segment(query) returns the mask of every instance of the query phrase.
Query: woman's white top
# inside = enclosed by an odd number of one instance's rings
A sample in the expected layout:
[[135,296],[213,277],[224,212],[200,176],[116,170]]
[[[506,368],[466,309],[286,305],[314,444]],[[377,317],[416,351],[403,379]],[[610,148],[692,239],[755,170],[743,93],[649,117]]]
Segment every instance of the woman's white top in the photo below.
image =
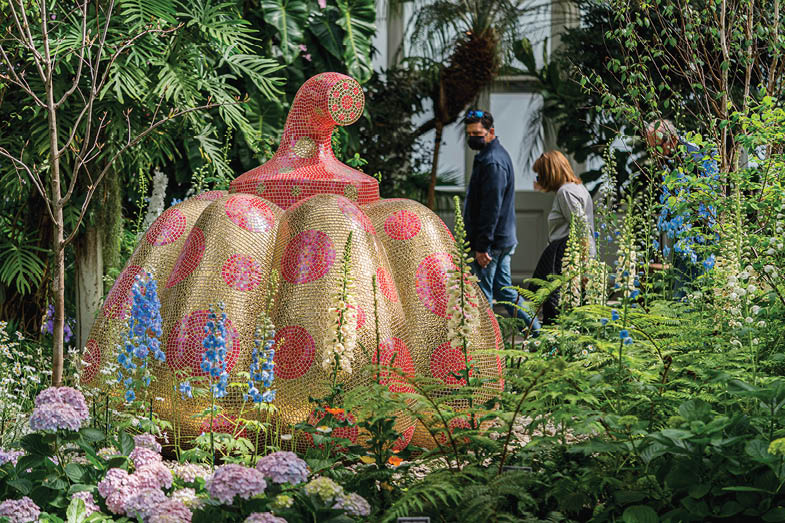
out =
[[583,185],[570,182],[564,184],[557,190],[553,205],[548,217],[549,242],[569,236],[571,219],[573,214],[585,217],[588,228],[590,243],[590,255],[594,256],[596,252],[594,236],[593,202],[590,194]]

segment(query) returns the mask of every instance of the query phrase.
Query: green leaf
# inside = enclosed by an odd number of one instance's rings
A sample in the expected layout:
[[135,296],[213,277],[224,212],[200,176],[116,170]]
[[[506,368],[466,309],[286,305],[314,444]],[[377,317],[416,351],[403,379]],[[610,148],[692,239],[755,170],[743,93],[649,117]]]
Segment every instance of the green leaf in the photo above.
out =
[[86,518],[86,506],[84,500],[77,498],[73,498],[66,511],[67,523],[82,523]]
[[303,30],[307,17],[307,6],[303,0],[262,0],[261,4],[264,14],[264,20],[276,28],[280,42],[280,50],[285,63],[290,64],[300,53],[299,46],[303,40]]
[[514,56],[526,66],[527,70],[530,74],[536,74],[536,62],[534,57],[532,44],[529,39],[524,37],[514,43],[513,50]]
[[706,418],[711,415],[711,406],[706,402],[699,399],[693,399],[682,403],[679,407],[679,412],[682,417],[689,421],[706,421]]
[[98,429],[90,427],[85,427],[80,430],[80,434],[82,439],[85,443],[92,443],[104,440],[106,436],[105,436],[104,432]]
[[776,507],[766,512],[762,517],[763,521],[768,522],[778,522],[785,521],[785,508],[781,507]]
[[320,12],[316,19],[309,24],[309,29],[320,43],[335,59],[343,60],[342,34],[337,24],[340,13],[334,6],[329,6]]
[[622,518],[625,523],[658,523],[659,519],[657,513],[650,507],[642,505],[636,505],[626,508],[623,514]]
[[74,463],[70,463],[65,466],[65,472],[69,479],[74,483],[80,483],[85,475],[85,470],[81,465]]
[[708,493],[711,488],[711,484],[707,482],[703,483],[697,483],[692,485],[688,490],[688,494],[693,498],[698,499],[704,496]]
[[340,16],[336,23],[344,30],[344,58],[349,74],[362,84],[371,78],[372,70],[369,59],[370,55],[371,40],[375,32],[375,18],[376,12],[374,2],[363,0],[337,0]]
[[122,455],[126,456],[130,455],[131,451],[133,450],[135,445],[133,440],[131,436],[125,432],[121,432],[118,439],[119,449]]
[[12,487],[24,496],[29,495],[31,491],[33,486],[32,482],[26,479],[15,479],[7,482],[8,486]]

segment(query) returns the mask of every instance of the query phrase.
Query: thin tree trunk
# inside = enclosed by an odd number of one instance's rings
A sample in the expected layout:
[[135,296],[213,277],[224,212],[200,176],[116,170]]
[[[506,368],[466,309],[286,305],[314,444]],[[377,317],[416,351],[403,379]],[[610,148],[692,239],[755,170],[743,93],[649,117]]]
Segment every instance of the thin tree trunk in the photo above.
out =
[[435,128],[435,140],[431,174],[428,192],[428,206],[431,210],[435,210],[435,188],[437,177],[439,158],[439,153],[442,139],[443,129],[443,123],[437,118]]

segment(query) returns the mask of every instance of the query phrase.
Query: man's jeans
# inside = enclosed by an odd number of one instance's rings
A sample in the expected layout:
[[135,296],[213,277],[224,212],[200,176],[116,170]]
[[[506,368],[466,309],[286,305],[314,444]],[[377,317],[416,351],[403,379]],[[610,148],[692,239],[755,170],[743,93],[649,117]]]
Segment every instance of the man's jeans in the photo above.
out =
[[492,307],[493,300],[511,302],[504,305],[510,317],[516,317],[524,320],[527,326],[531,325],[533,335],[540,329],[540,322],[528,312],[519,309],[510,304],[514,303],[523,307],[524,299],[514,290],[506,287],[512,285],[510,262],[511,256],[515,250],[515,246],[503,249],[491,249],[489,253],[492,259],[486,267],[482,268],[476,261],[472,263],[472,270],[479,280],[479,285]]

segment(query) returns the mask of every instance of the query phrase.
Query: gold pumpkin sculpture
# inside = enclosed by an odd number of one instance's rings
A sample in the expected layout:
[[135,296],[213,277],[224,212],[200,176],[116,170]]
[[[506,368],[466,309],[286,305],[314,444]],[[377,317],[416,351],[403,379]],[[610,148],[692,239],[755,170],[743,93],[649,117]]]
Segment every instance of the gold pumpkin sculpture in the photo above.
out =
[[[380,199],[377,180],[338,161],[331,148],[333,127],[354,123],[363,113],[364,97],[359,83],[339,73],[324,73],[308,79],[296,94],[279,148],[271,160],[233,180],[229,191],[208,191],[168,208],[148,229],[108,295],[89,337],[82,380],[86,386],[105,387],[98,369],[115,360],[130,310],[132,284],[146,270],[157,281],[163,322],[161,346],[166,356],[165,362],[152,361],[150,368],[155,377],[149,392],[157,415],[177,425],[183,437],[196,436],[210,425],[193,417],[204,409],[209,399],[183,399],[175,391],[182,376],[205,376],[200,367],[209,305],[224,302],[226,316],[227,369],[231,381],[241,381],[237,373],[249,370],[257,320],[265,308],[267,280],[274,268],[280,273],[280,283],[271,316],[276,328],[274,402],[285,432],[312,415],[309,397],[323,397],[330,390],[329,373],[322,368],[322,354],[328,347],[329,307],[341,281],[341,258],[346,240],[352,231],[351,270],[357,307],[357,343],[353,365],[356,370],[372,362],[359,346],[374,347],[376,342],[372,277],[377,277],[381,364],[396,366],[405,377],[433,376],[456,388],[464,383],[453,375],[465,365],[462,352],[448,343],[446,277],[452,265],[453,237],[441,219],[420,203],[403,199]],[[501,347],[500,329],[486,301],[480,300],[479,320],[472,334],[472,347],[484,354],[472,354],[473,371],[486,380],[480,399],[485,401],[503,388],[501,359],[487,350]],[[399,445],[435,446],[428,432],[411,418],[401,417],[397,424],[402,436]],[[236,419],[243,401],[242,391],[231,387],[227,396],[218,400],[224,420]],[[363,386],[370,378],[367,373],[340,374],[345,388]],[[392,391],[413,392],[404,378],[393,374],[384,378]],[[357,430],[349,430],[347,435],[356,440]],[[213,429],[220,432],[225,424],[218,422]],[[483,296],[475,284],[474,296]]]

